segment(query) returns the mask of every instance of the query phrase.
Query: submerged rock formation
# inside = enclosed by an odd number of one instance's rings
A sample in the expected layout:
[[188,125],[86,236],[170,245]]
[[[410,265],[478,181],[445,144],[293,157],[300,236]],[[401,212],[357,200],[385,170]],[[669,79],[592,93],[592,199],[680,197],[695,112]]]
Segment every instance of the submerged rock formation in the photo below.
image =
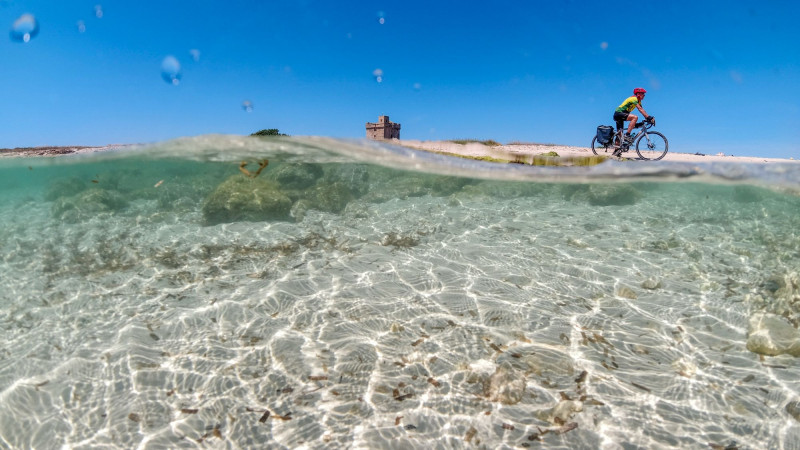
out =
[[576,200],[585,201],[591,205],[598,206],[610,206],[631,205],[637,203],[642,196],[640,190],[628,184],[591,184],[585,185],[575,184],[563,185],[562,192],[566,199],[574,201]]
[[267,180],[247,177],[242,175],[234,175],[218,186],[205,201],[202,208],[203,217],[208,225],[238,221],[288,220],[292,202],[288,196],[279,189],[279,185]]
[[308,163],[293,163],[289,164],[284,164],[269,173],[269,178],[279,183],[283,189],[292,190],[305,189],[314,185],[318,179],[322,177],[324,173],[321,165]]
[[57,199],[54,203],[51,210],[54,217],[62,221],[69,223],[74,223],[89,219],[99,213],[116,211],[126,208],[129,203],[120,194],[115,191],[103,189],[90,189],[69,197],[62,197]]
[[510,405],[518,403],[522,398],[525,392],[526,386],[525,376],[520,372],[516,371],[509,362],[503,362],[496,370],[494,374],[484,383],[484,393],[489,400],[499,402]]
[[772,356],[787,354],[797,357],[800,356],[800,331],[793,326],[783,317],[772,314],[760,313],[750,318],[747,345],[749,351],[763,355]]

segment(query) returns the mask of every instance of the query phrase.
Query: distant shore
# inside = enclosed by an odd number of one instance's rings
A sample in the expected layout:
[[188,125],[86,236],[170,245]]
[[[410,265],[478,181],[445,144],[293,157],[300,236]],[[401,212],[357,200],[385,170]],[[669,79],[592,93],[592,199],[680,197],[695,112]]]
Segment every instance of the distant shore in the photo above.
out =
[[[554,144],[520,143],[501,145],[489,145],[479,142],[461,143],[450,141],[391,140],[385,142],[406,147],[435,153],[500,162],[524,162],[531,158],[552,155],[554,151],[560,158],[582,158],[594,156],[590,148],[558,145]],[[128,147],[127,143],[102,146],[51,146],[10,148],[0,148],[0,158],[7,157],[55,157],[64,155],[94,153]],[[735,156],[719,154],[683,153],[671,151],[662,160],[670,162],[697,162],[780,163],[800,163],[800,160],[779,158],[771,158],[744,156]],[[628,151],[621,159],[637,159],[636,151]]]
[[52,146],[30,147],[23,147],[10,149],[8,148],[0,148],[0,157],[50,157],[74,154],[92,153],[106,151],[122,147],[125,145],[110,145],[106,146]]
[[[392,142],[407,147],[436,153],[456,155],[469,158],[505,161],[518,161],[523,163],[526,159],[555,152],[559,157],[569,158],[594,157],[591,148],[586,147],[577,147],[548,144],[524,143],[520,144],[490,145],[478,142],[460,143],[449,141],[433,141],[399,140]],[[789,159],[723,155],[719,154],[684,153],[669,151],[662,161],[671,162],[726,162],[749,163],[800,163],[800,160]],[[622,155],[622,159],[638,159],[634,149]],[[610,152],[607,156],[611,157]]]

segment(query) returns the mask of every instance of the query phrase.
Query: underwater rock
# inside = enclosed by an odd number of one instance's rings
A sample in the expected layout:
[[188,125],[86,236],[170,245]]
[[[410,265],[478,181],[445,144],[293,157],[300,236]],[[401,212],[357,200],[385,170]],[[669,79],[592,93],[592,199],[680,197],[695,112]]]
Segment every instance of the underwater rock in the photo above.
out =
[[775,290],[775,296],[791,303],[794,303],[800,301],[800,275],[796,272],[792,272],[779,277],[777,280],[778,289]]
[[288,220],[292,203],[288,196],[281,192],[275,183],[257,178],[251,178],[241,175],[234,175],[219,185],[206,199],[202,208],[203,215],[207,224],[211,225],[239,221],[253,221]]
[[537,415],[539,419],[555,424],[560,425],[566,423],[571,418],[574,413],[583,411],[583,406],[580,401],[570,400],[562,400],[554,407],[548,410],[540,411]]
[[560,187],[560,191],[563,197],[568,200],[571,200],[575,197],[583,197],[589,190],[589,185],[583,184],[565,184]]
[[796,420],[800,422],[800,401],[797,400],[789,402],[784,409]]
[[771,356],[775,356],[783,354],[788,354],[796,357],[800,356],[800,332],[783,317],[772,314],[764,313],[759,313],[750,318],[747,342],[747,349],[752,352],[763,355]]
[[44,199],[48,201],[52,201],[60,198],[73,196],[88,189],[90,186],[87,181],[77,177],[71,177],[73,178],[57,179],[51,183],[47,188],[44,195]]
[[569,245],[576,248],[584,249],[589,248],[589,244],[586,243],[579,239],[568,237],[566,241],[568,245]]
[[590,185],[565,185],[562,189],[562,194],[568,199],[573,201],[578,200],[585,201],[594,206],[611,206],[632,205],[636,203],[642,196],[641,192],[637,189],[630,185],[624,184],[592,184]]
[[522,358],[521,361],[526,367],[528,372],[532,373],[539,377],[558,383],[572,384],[572,379],[575,374],[575,368],[572,359],[564,348],[559,348],[543,349],[537,348],[537,350],[531,354]]
[[489,379],[484,382],[484,395],[491,401],[499,402],[510,405],[518,403],[522,398],[525,392],[526,384],[524,375],[513,368],[509,362],[503,362]]
[[369,218],[371,214],[369,208],[365,204],[358,202],[349,202],[344,211],[344,215],[354,219],[364,219]]
[[208,189],[202,190],[202,187],[195,185],[171,183],[161,185],[159,188],[146,190],[141,190],[136,193],[138,198],[148,198],[153,197],[157,200],[159,207],[172,211],[187,211],[196,208],[201,199],[208,194]]
[[636,203],[641,197],[641,192],[628,185],[592,185],[589,192],[588,199],[589,204],[597,206],[624,205],[631,205]]
[[294,218],[296,222],[301,222],[304,218],[306,213],[311,207],[310,202],[304,199],[302,199],[295,202],[292,206],[290,212],[290,216]]
[[282,165],[270,173],[270,179],[278,182],[283,189],[291,190],[296,189],[305,189],[315,184],[318,179],[322,177],[324,173],[322,168],[319,164],[301,163],[291,163]]
[[349,187],[343,183],[338,182],[332,183],[319,183],[314,187],[306,191],[306,199],[309,203],[310,207],[321,211],[337,213],[343,211],[349,202],[353,200],[355,196]]
[[[345,184],[355,196],[359,197],[367,193],[369,189],[370,173],[368,170],[368,166],[359,164],[329,164],[325,170],[325,175],[321,181],[331,183],[335,183],[339,182]],[[381,170],[374,167],[373,170]]]
[[388,232],[381,240],[381,245],[386,246],[392,246],[398,249],[405,248],[405,249],[417,246],[420,242],[419,238],[410,233],[403,234],[399,234],[395,232]]
[[653,278],[648,278],[642,282],[641,287],[650,290],[654,290],[662,287],[661,281]]
[[102,189],[90,189],[73,196],[65,198],[60,198],[52,205],[52,213],[55,218],[68,223],[74,223],[89,219],[98,213],[115,211],[123,209],[127,206],[127,201],[118,192]]
[[747,294],[746,299],[755,309],[784,317],[795,326],[800,326],[800,274],[795,271],[791,272],[779,272],[774,274],[760,283],[761,292],[758,294]]
[[615,294],[620,297],[634,300],[638,298],[638,296],[635,291],[629,287],[622,285],[615,290]]
[[672,367],[678,374],[687,378],[691,378],[695,376],[697,372],[698,368],[696,364],[687,357],[684,357],[673,362]]
[[431,189],[431,194],[437,196],[447,196],[460,190],[467,185],[470,184],[470,180],[466,178],[450,176],[430,176],[424,180],[425,185]]

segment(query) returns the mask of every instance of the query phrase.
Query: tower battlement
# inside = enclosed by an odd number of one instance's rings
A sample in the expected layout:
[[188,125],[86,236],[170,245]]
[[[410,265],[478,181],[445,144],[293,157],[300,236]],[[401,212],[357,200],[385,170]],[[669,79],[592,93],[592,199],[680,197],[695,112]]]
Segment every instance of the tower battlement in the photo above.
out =
[[389,120],[389,116],[379,116],[379,121],[375,123],[366,122],[366,137],[369,139],[377,140],[400,139],[400,131],[401,125],[398,123],[393,123]]

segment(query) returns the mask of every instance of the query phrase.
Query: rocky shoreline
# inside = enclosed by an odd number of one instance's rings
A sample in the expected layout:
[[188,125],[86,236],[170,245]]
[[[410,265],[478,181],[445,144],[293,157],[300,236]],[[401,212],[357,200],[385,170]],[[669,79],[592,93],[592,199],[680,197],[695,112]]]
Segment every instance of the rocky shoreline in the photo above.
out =
[[53,157],[74,154],[91,153],[109,150],[125,146],[123,145],[108,145],[106,146],[51,146],[29,147],[7,148],[0,148],[0,158],[5,157]]

